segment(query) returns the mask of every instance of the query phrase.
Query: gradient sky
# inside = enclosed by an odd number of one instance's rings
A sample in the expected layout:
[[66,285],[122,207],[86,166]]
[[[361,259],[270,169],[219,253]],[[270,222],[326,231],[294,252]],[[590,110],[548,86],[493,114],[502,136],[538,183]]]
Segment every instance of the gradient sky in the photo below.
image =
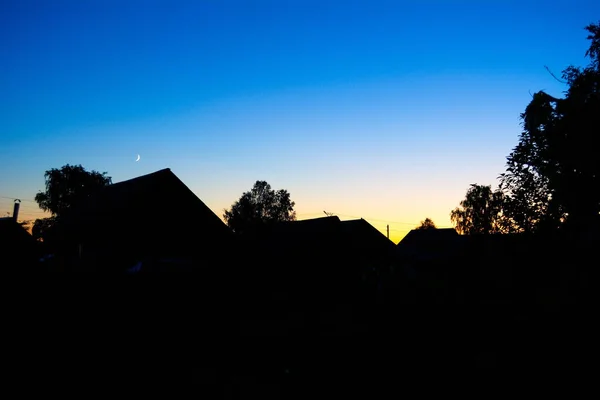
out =
[[299,219],[323,216],[326,210],[345,219],[362,216],[384,233],[388,223],[395,242],[427,216],[442,228],[451,226],[449,212],[458,205],[470,183],[496,184],[508,154],[518,141],[520,116],[534,91],[545,90],[558,97],[566,89],[545,70],[546,65],[557,75],[569,64],[584,65],[587,45],[585,26],[600,19],[599,1],[431,1],[326,1],[129,0],[63,1],[3,0],[0,6],[0,215],[12,211],[12,198],[22,198],[21,217],[29,219],[43,216],[32,199],[44,186],[44,170],[69,163],[107,172],[116,182],[170,167],[218,216],[258,180],[267,180],[274,189],[286,188],[295,202]]

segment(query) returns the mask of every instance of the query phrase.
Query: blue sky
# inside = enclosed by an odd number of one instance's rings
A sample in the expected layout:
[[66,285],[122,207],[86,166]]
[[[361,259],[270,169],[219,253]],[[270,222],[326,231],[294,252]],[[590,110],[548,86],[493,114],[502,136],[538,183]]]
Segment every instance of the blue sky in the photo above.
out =
[[460,202],[470,183],[496,184],[496,178],[504,169],[505,158],[519,138],[519,116],[535,91],[544,89],[557,96],[565,89],[543,67],[547,66],[558,75],[568,64],[583,65],[588,44],[584,27],[600,18],[600,3],[593,1],[409,1],[126,1],[4,1],[0,10],[0,214],[10,211],[13,197],[23,198],[22,215],[30,219],[42,215],[31,200],[44,185],[43,171],[69,163],[108,172],[115,182],[169,167],[218,215],[259,179],[290,191],[300,218],[322,216],[325,209],[343,218],[364,217],[384,232],[388,223],[395,242],[424,217],[430,217],[440,226],[450,226],[449,213]]

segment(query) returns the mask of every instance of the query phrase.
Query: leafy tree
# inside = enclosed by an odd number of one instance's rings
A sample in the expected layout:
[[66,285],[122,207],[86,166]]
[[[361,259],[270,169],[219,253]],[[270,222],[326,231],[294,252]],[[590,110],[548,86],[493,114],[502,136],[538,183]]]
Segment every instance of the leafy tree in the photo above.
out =
[[421,230],[426,229],[435,229],[437,228],[433,221],[429,218],[426,218],[426,219],[420,222],[419,226],[418,226],[415,228]]
[[80,165],[70,165],[68,164],[59,169],[53,168],[45,172],[45,191],[36,194],[35,199],[41,209],[49,212],[56,217],[61,217],[64,212],[80,201],[88,196],[95,191],[112,183],[111,177],[106,176],[106,172],[101,173],[96,171],[87,171]]
[[518,144],[507,158],[507,171],[500,176],[501,188],[508,195],[509,213],[520,230],[531,231],[557,227],[564,221],[571,226],[582,228],[597,223],[600,210],[600,159],[597,155],[599,146],[600,118],[600,22],[586,26],[591,44],[585,55],[591,59],[589,65],[584,68],[570,66],[563,71],[562,78],[568,87],[563,98],[556,98],[542,91],[535,93],[531,101],[521,116],[523,128]]
[[32,227],[32,231],[31,232],[33,237],[37,239],[42,241],[47,242],[51,233],[51,229],[54,225],[56,221],[56,217],[50,217],[44,218],[36,219]]
[[32,233],[36,238],[44,240],[57,220],[61,218],[66,211],[95,191],[112,183],[111,177],[106,176],[106,172],[101,173],[93,170],[89,171],[85,170],[81,165],[71,165],[67,164],[59,169],[53,168],[45,172],[45,191],[41,191],[36,194],[35,199],[41,209],[52,214],[50,218],[37,219],[32,228]]
[[290,199],[290,195],[287,191],[282,189],[277,191],[273,190],[269,184],[265,181],[256,181],[251,191],[243,193],[239,200],[234,203],[230,210],[225,210],[224,214],[224,218],[228,226],[236,233],[245,233],[258,230],[260,228],[275,222],[286,221],[292,221],[296,219],[296,214],[294,210],[295,203]]
[[460,202],[460,206],[454,209],[450,214],[451,220],[455,225],[457,231],[462,234],[476,234],[507,233],[513,231],[513,225],[511,220],[504,215],[505,197],[501,190],[492,191],[491,186],[472,184],[466,194],[465,199]]

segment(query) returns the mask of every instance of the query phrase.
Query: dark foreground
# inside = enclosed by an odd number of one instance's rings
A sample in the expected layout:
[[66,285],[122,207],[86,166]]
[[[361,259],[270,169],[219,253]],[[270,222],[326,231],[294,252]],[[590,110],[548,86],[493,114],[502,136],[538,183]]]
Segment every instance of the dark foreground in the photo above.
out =
[[501,386],[488,386],[487,391],[526,384],[541,389],[576,379],[578,389],[590,381],[597,358],[597,312],[593,302],[590,269],[581,267],[576,274],[543,283],[544,279],[511,280],[509,285],[494,285],[466,277],[453,278],[437,273],[414,279],[390,278],[386,285],[342,289],[324,285],[309,286],[308,281],[284,285],[263,276],[241,278],[233,272],[215,274],[171,273],[132,276],[62,273],[29,274],[4,278],[6,298],[5,331],[9,332],[6,342],[9,377],[25,390],[64,391],[86,394],[109,388],[119,388],[123,384],[145,390],[160,386],[210,398],[282,398],[339,397],[351,394],[373,398],[387,392],[397,394],[416,389],[420,391],[445,391],[445,382],[472,387],[487,379],[502,380]]

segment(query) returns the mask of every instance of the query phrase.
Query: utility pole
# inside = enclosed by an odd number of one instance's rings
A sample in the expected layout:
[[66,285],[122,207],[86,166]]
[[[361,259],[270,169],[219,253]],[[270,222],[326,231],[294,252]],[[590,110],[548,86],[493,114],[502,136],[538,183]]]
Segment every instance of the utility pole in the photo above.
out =
[[389,223],[387,226],[387,237],[389,240]]

